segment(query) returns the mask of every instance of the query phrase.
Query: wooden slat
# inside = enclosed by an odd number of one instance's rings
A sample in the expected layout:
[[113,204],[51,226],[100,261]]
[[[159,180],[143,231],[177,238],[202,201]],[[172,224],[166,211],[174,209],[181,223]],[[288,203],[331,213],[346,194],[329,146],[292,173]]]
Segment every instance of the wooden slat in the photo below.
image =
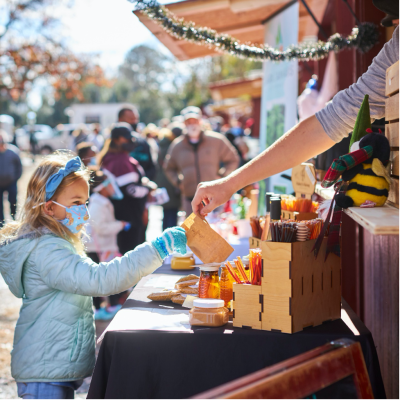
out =
[[234,299],[236,299],[232,302],[234,311],[233,326],[239,327],[246,326],[255,329],[261,329],[260,312],[261,314],[261,306],[260,302],[261,286],[255,285],[234,284],[233,285]]
[[389,205],[385,205],[382,207],[369,208],[351,207],[343,211],[348,215],[348,216],[374,235],[399,235],[399,210]]
[[387,202],[393,206],[399,208],[399,179],[397,178],[392,178],[391,181],[391,185]]
[[263,293],[270,294],[276,296],[282,296],[291,297],[291,280],[289,279],[290,273],[290,265],[288,261],[282,260],[284,261],[276,261],[273,263],[268,263],[264,261],[264,271],[262,279],[262,289]]
[[385,117],[386,121],[389,121],[399,119],[399,92],[391,97],[387,98],[385,101],[386,105],[385,112]]
[[387,69],[386,74],[386,90],[385,92],[386,96],[390,96],[399,91],[399,61],[397,62]]
[[389,141],[391,147],[399,147],[399,122],[394,122],[396,123],[392,123],[386,124],[385,129],[385,134]]
[[399,176],[399,151],[397,150],[395,151],[391,151],[390,159],[391,165],[391,175]]
[[340,265],[340,258],[332,253],[328,257],[325,262],[327,239],[326,237],[322,243],[317,259],[315,259],[312,249],[315,243],[315,240],[302,243],[297,242],[293,244],[292,278],[293,292],[292,303],[293,333],[301,330],[308,326],[315,326],[321,324],[327,320],[341,318],[340,308],[341,298]]

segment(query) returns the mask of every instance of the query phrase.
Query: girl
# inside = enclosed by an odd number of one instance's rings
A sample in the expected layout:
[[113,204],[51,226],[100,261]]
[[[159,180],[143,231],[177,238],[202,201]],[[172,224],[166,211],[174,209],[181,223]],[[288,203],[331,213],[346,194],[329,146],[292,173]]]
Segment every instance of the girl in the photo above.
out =
[[91,375],[95,361],[95,331],[91,296],[106,296],[120,292],[134,285],[144,276],[151,273],[161,265],[164,258],[175,250],[182,253],[186,252],[186,237],[183,228],[173,228],[166,231],[152,243],[145,243],[122,257],[107,263],[96,264],[85,255],[80,233],[85,223],[89,218],[87,207],[89,174],[78,157],[70,159],[67,155],[55,154],[44,159],[35,171],[28,185],[27,196],[20,222],[10,222],[0,232],[0,271],[13,294],[24,300],[16,327],[11,365],[12,375],[17,382],[19,396],[25,398],[72,398],[82,379]]

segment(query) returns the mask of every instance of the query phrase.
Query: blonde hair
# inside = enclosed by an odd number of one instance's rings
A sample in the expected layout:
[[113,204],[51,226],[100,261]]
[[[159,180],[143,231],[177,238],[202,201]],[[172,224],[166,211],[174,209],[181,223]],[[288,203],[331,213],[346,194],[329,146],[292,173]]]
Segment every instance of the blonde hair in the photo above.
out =
[[[73,234],[69,229],[54,218],[44,213],[44,204],[37,207],[36,206],[46,201],[45,197],[46,193],[45,187],[48,179],[67,163],[73,156],[71,153],[65,153],[57,152],[44,158],[34,172],[28,184],[26,200],[18,221],[11,222],[5,225],[0,231],[0,242],[7,240],[14,239],[31,232],[36,232],[39,237],[42,233],[40,228],[46,228],[56,235],[66,240],[71,243],[79,254],[84,254],[84,245],[80,236]],[[82,164],[81,169],[66,176],[58,187],[51,199],[56,199],[63,190],[78,180],[83,179],[88,183],[90,179],[90,171]]]

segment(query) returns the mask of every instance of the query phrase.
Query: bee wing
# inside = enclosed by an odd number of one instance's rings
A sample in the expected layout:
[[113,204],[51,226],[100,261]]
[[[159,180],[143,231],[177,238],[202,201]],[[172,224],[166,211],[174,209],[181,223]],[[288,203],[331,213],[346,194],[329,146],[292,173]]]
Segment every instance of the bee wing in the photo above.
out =
[[372,162],[372,169],[374,173],[378,176],[385,178],[385,179],[389,184],[390,186],[390,176],[387,168],[385,167],[384,166],[380,160],[376,158],[374,158]]

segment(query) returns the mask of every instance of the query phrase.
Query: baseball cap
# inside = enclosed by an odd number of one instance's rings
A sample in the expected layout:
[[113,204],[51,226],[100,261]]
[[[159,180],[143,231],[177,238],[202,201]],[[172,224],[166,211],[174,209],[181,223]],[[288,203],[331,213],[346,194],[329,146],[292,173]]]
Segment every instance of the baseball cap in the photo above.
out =
[[197,119],[201,119],[202,115],[201,109],[197,107],[193,106],[191,106],[184,108],[181,112],[181,114],[183,117],[185,121],[191,118]]
[[120,137],[124,137],[129,140],[133,138],[132,137],[131,128],[129,124],[125,123],[118,123],[120,124],[115,124],[111,131],[111,139],[117,139]]

